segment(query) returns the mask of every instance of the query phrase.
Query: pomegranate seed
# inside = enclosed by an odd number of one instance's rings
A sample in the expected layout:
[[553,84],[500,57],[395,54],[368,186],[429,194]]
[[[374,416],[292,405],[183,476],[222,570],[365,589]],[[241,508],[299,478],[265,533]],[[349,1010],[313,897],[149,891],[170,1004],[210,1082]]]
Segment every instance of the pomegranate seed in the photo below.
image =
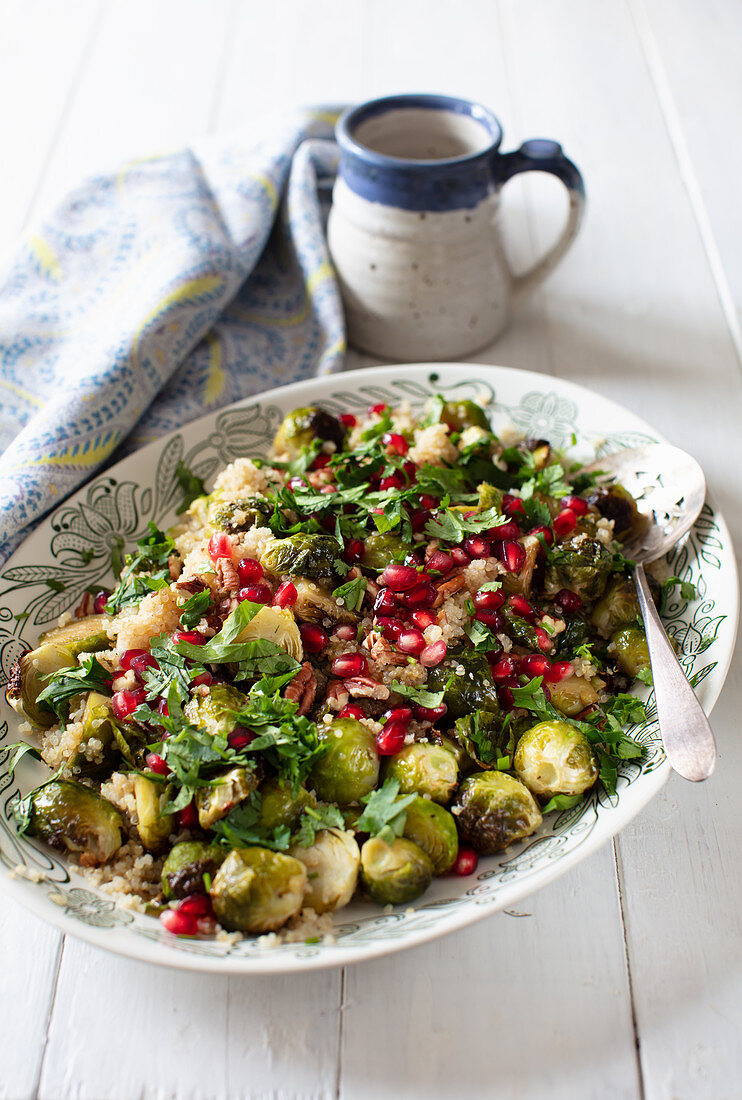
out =
[[554,534],[551,528],[541,525],[531,529],[528,533],[535,536],[542,535],[547,545],[548,546],[552,546],[554,541]]
[[101,590],[95,595],[93,607],[96,614],[101,614],[105,612],[106,605],[110,594],[107,590]]
[[315,457],[311,464],[311,470],[317,470],[327,467],[332,457],[328,454],[321,453]]
[[145,762],[148,769],[156,774],[167,775],[170,773],[170,768],[163,758],[158,753],[150,752],[145,755]]
[[520,659],[519,666],[519,672],[531,679],[538,677],[545,677],[549,671],[550,665],[549,661],[543,656],[535,654],[530,654]]
[[580,497],[572,495],[562,498],[559,503],[563,509],[569,509],[578,516],[585,515],[589,510],[589,506],[587,501]]
[[497,639],[491,639],[488,644],[492,647],[484,654],[492,667],[495,664],[504,651],[502,646]]
[[565,678],[571,675],[573,670],[572,665],[569,661],[561,661],[552,663],[549,669],[545,676],[547,683],[556,683]]
[[169,715],[169,710],[167,704],[166,699],[161,697],[158,701],[157,710],[159,714],[168,717]]
[[135,673],[138,679],[142,680],[144,672],[146,668],[159,668],[158,664],[154,657],[149,653],[144,653],[131,658],[130,667]]
[[181,912],[173,909],[166,909],[159,917],[160,921],[167,931],[174,935],[189,936],[195,936],[198,932],[198,922],[196,917],[188,913]]
[[128,690],[117,691],[113,696],[111,704],[115,717],[121,720],[129,716],[138,706],[146,701],[146,692],[142,689],[138,689],[134,691]]
[[384,722],[396,721],[401,722],[405,725],[409,723],[412,718],[413,712],[411,708],[406,706],[400,706],[392,709],[384,713],[383,718]]
[[485,609],[477,610],[474,616],[475,620],[486,626],[494,633],[503,633],[505,628],[505,620],[498,610]]
[[435,614],[426,610],[419,610],[411,613],[410,618],[417,628],[423,631],[432,625],[437,624],[437,618]]
[[212,535],[208,544],[208,550],[209,556],[214,563],[220,559],[231,559],[232,555],[232,543],[230,537],[223,532],[219,532]]
[[204,672],[195,677],[191,681],[191,686],[209,686],[212,682],[213,678],[211,673],[205,670]]
[[130,649],[123,652],[119,659],[119,668],[123,671],[128,671],[131,667],[131,661],[138,657],[149,655],[149,651],[145,649]]
[[395,721],[390,721],[385,724],[382,729],[376,736],[376,751],[381,756],[391,756],[401,751],[405,744],[406,732],[406,728],[403,723]]
[[438,595],[436,588],[427,580],[408,592],[400,593],[399,602],[405,607],[411,610],[427,609],[431,607]]
[[514,706],[514,700],[511,687],[507,686],[502,686],[498,688],[498,699],[503,710],[510,712]]
[[453,547],[450,552],[455,564],[461,566],[467,566],[471,563],[471,559],[468,553],[461,547]]
[[435,722],[446,715],[448,711],[446,704],[442,704],[434,708],[426,708],[419,705],[415,707],[415,716],[420,721],[426,721]]
[[505,681],[509,677],[515,674],[516,670],[516,665],[514,659],[510,657],[502,657],[492,668],[492,674],[495,680],[499,682]]
[[487,531],[487,535],[490,539],[503,540],[517,540],[520,533],[517,523],[513,522],[509,522],[492,528]]
[[387,410],[388,406],[384,403],[379,403],[369,407],[368,411],[369,415],[381,415]]
[[300,623],[299,629],[304,649],[309,653],[319,653],[327,646],[329,639],[327,633],[320,627],[314,624],[306,623]]
[[348,539],[346,541],[342,556],[344,561],[350,564],[354,564],[362,559],[365,551],[365,545],[363,541],[359,539]]
[[487,590],[474,593],[473,600],[475,607],[479,610],[485,609],[495,611],[499,610],[503,605],[505,601],[505,593],[501,590]]
[[178,823],[180,828],[187,829],[191,829],[197,827],[198,823],[198,816],[195,801],[192,801],[178,812]]
[[206,917],[213,917],[213,910],[210,897],[205,894],[192,894],[185,897],[178,902],[177,909],[178,912],[187,914],[198,919]]
[[338,490],[337,486],[333,484],[327,484],[320,488],[319,492],[323,494],[329,494],[337,492]]
[[525,508],[523,502],[520,498],[514,497],[506,494],[503,500],[503,512],[508,516],[513,518],[521,515],[525,515]]
[[[302,476],[294,476],[288,480],[287,486],[293,493],[304,490],[308,487],[309,483]],[[242,559],[245,560],[253,560],[251,559]]]
[[239,561],[237,568],[239,579],[242,585],[246,585],[256,583],[263,577],[263,569],[260,563],[256,559],[250,558],[244,558]]
[[270,586],[262,584],[251,584],[240,588],[237,594],[237,599],[241,602],[247,600],[254,603],[265,604],[270,604],[272,597]]
[[417,467],[415,463],[408,460],[403,465],[403,470],[410,484],[414,484],[417,479]]
[[564,588],[559,591],[554,598],[555,605],[563,614],[570,615],[575,614],[581,610],[583,601],[578,594],[571,590]]
[[[420,553],[414,551],[410,551],[405,555],[404,564],[412,567],[416,569],[422,569],[423,565],[423,559]],[[419,579],[423,579],[422,574],[419,574]]]
[[184,643],[200,646],[204,644],[206,640],[205,636],[198,631],[175,631],[172,636],[172,640],[177,644]]
[[350,429],[357,425],[357,418],[353,414],[345,413],[339,415],[338,419],[343,426]]
[[417,629],[408,629],[400,633],[396,641],[397,648],[403,653],[414,656],[419,656],[426,647],[426,641],[421,631]]
[[500,559],[509,572],[518,573],[522,569],[526,559],[526,553],[525,549],[519,542],[508,540],[500,543],[499,555]]
[[236,726],[229,734],[227,738],[228,745],[237,752],[248,745],[255,739],[256,735],[254,732],[244,727]]
[[464,540],[463,547],[467,554],[474,559],[482,559],[488,557],[490,553],[490,542],[479,536],[472,536]]
[[427,564],[427,569],[441,574],[446,575],[450,572],[454,565],[454,560],[451,554],[437,550],[429,558]]
[[408,441],[400,434],[390,432],[385,434],[382,438],[382,442],[386,447],[388,452],[396,453],[402,456],[407,454],[409,447]]
[[411,526],[413,533],[417,534],[423,531],[427,525],[431,517],[431,512],[426,509],[421,509],[412,513],[410,517]]
[[368,664],[365,656],[359,653],[349,653],[338,656],[332,661],[331,668],[333,675],[342,678],[361,676],[367,675],[368,671]]
[[521,617],[531,621],[535,621],[535,611],[530,603],[521,595],[515,594],[508,597],[508,604],[514,613]]
[[471,875],[475,872],[478,866],[479,855],[473,850],[468,848],[460,848],[456,859],[453,865],[452,870],[455,875],[463,877]]
[[402,630],[404,630],[404,625],[399,619],[382,616],[376,618],[374,624],[377,629],[382,631],[384,635],[394,641],[396,640]]
[[535,631],[536,636],[539,647],[543,652],[549,652],[553,647],[553,641],[546,632],[546,631],[541,628],[537,627]]
[[393,616],[396,610],[396,602],[391,588],[381,587],[374,601],[374,611],[383,616]]
[[442,640],[438,640],[427,646],[422,652],[419,657],[421,664],[425,667],[433,667],[439,664],[445,658],[447,651],[447,646],[446,642]]
[[292,607],[296,602],[298,598],[298,593],[294,584],[290,581],[286,581],[279,585],[273,597],[273,605],[281,608]]
[[386,586],[394,592],[401,592],[409,590],[415,587],[418,583],[419,579],[419,575],[416,569],[410,566],[397,563],[391,563],[384,570],[379,578],[380,583]]
[[564,509],[553,519],[552,524],[554,532],[558,537],[562,537],[572,531],[576,525],[577,518],[574,512],[570,509]]
[[347,704],[338,712],[337,719],[351,718],[357,720],[365,719],[366,715],[360,706],[353,704]]
[[357,639],[357,628],[350,624],[344,624],[337,627],[333,632],[333,636],[334,636],[343,641],[353,641]]
[[420,506],[429,509],[433,509],[437,507],[439,502],[436,498],[428,494],[421,494],[420,499]]
[[402,483],[401,479],[394,475],[382,477],[379,486],[381,491],[402,489]]

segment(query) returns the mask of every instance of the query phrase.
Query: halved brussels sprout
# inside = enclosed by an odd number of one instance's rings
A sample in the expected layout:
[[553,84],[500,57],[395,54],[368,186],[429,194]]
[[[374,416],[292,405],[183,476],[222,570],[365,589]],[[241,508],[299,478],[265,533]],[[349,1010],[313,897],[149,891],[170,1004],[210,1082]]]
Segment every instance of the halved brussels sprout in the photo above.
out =
[[502,609],[502,614],[505,621],[505,633],[511,638],[514,643],[530,650],[539,651],[539,637],[536,626],[517,614],[510,607],[506,606]]
[[156,851],[165,843],[174,829],[175,821],[173,814],[162,814],[162,807],[168,802],[168,792],[166,787],[138,774],[134,781],[134,789],[137,817],[137,830],[145,848]]
[[640,615],[639,601],[633,583],[627,576],[617,575],[612,578],[604,594],[594,607],[591,616],[591,623],[604,638],[609,638],[621,627],[635,621]]
[[315,805],[316,801],[308,790],[301,787],[294,793],[290,784],[283,784],[278,780],[269,780],[263,784],[260,790],[261,803],[258,824],[260,828],[272,831],[279,827],[284,826],[292,830],[297,826],[304,810]]
[[132,768],[142,769],[146,766],[147,746],[147,737],[142,729],[128,722],[112,723],[113,738],[116,746],[122,757]]
[[[80,723],[80,727],[76,737],[67,754],[67,761],[70,768],[87,775],[92,775],[106,767],[106,759],[96,761],[90,757],[89,748],[91,741],[98,741],[101,745],[101,753],[104,758],[113,755],[110,751],[112,746],[116,749],[111,699],[92,690],[88,695]],[[68,727],[68,735],[72,733],[72,727]]]
[[556,635],[554,640],[556,645],[556,654],[561,658],[570,659],[578,648],[592,640],[589,627],[584,618],[579,616],[567,619],[564,631]]
[[469,758],[482,768],[494,767],[499,758],[511,755],[514,747],[513,742],[512,726],[504,723],[501,711],[495,712],[478,710],[473,713],[456,720],[452,733],[461,748]]
[[352,833],[338,829],[329,829],[317,833],[314,844],[306,849],[296,845],[289,850],[289,854],[305,865],[308,875],[307,886],[303,904],[310,907],[319,914],[344,907],[351,899],[357,883],[360,865],[360,850]]
[[599,598],[603,592],[612,569],[613,554],[599,541],[580,534],[560,544],[549,554],[546,568],[545,587],[547,594],[552,595],[563,588],[567,588],[579,594],[585,600],[594,600]]
[[433,865],[427,853],[414,842],[404,837],[396,838],[390,845],[379,837],[372,837],[365,842],[361,850],[361,876],[364,887],[373,900],[382,905],[390,904],[394,905],[407,903],[422,895],[433,879]]
[[486,511],[494,507],[501,511],[504,495],[502,489],[499,488],[486,482],[483,482],[477,486],[478,497],[477,512]]
[[598,777],[598,763],[594,750],[583,733],[570,723],[556,720],[550,720],[536,724],[521,737],[514,758],[514,769],[519,779],[537,796],[549,798],[556,794],[580,795],[593,786]]
[[612,637],[611,642],[615,649],[615,654],[618,666],[622,672],[633,679],[643,672],[651,668],[649,653],[644,629],[636,624],[621,629]]
[[79,855],[79,862],[84,866],[96,866],[109,860],[121,845],[121,834],[124,824],[122,815],[112,803],[91,789],[72,780],[58,780],[46,784],[31,795],[31,809],[27,833],[40,837],[53,846]]
[[334,562],[340,557],[342,549],[337,540],[329,534],[315,534],[300,533],[281,539],[272,539],[266,545],[260,557],[260,563],[265,570],[274,576],[288,575],[309,577],[316,579],[331,579],[335,572]]
[[297,579],[294,583],[297,590],[297,599],[293,608],[293,612],[298,621],[316,623],[328,628],[340,623],[352,624],[358,622],[359,616],[353,611],[339,605],[329,592],[325,591],[313,582],[305,579]]
[[469,649],[464,649],[451,654],[450,658],[428,671],[427,688],[434,692],[444,689],[443,701],[448,708],[448,714],[450,718],[456,719],[480,709],[495,712],[499,711],[499,702],[490,666],[485,654]]
[[440,804],[419,796],[406,809],[406,820],[403,835],[418,845],[430,858],[436,876],[447,873],[455,862],[458,852],[458,836],[454,816]]
[[614,536],[621,541],[634,532],[641,530],[642,526],[646,522],[639,513],[634,499],[621,485],[617,484],[607,487],[597,488],[588,493],[586,499],[604,517],[614,521]]
[[415,793],[428,796],[436,802],[445,804],[450,801],[458,781],[458,766],[455,754],[442,745],[431,743],[417,742],[406,746],[397,754],[388,758],[384,773],[384,779],[395,778],[399,781],[401,793]]
[[6,699],[16,712],[37,726],[47,729],[56,720],[53,712],[46,704],[37,702],[38,696],[46,684],[46,678],[56,671],[75,665],[79,654],[85,652],[97,652],[112,645],[106,630],[112,619],[105,615],[94,615],[44,633],[37,648],[22,655],[12,668],[6,693]]
[[456,819],[459,835],[477,851],[483,854],[493,854],[502,850],[515,841],[532,834],[542,821],[542,815],[531,793],[523,783],[508,774],[498,771],[490,771],[475,774],[464,780],[459,789],[452,811]]
[[524,564],[518,573],[508,572],[501,578],[503,590],[510,594],[520,594],[528,596],[532,589],[534,575],[542,547],[540,540],[536,536],[528,534],[524,536],[519,540],[526,552],[526,558]]
[[287,453],[293,458],[298,457],[302,450],[316,440],[333,442],[339,451],[342,447],[346,432],[344,427],[336,417],[315,406],[308,406],[294,410],[285,417],[274,438],[273,445],[277,454]]
[[361,562],[362,568],[377,571],[383,570],[390,562],[403,559],[409,548],[404,540],[390,533],[372,533],[364,540],[364,553]]
[[326,748],[324,753],[315,764],[309,778],[309,785],[314,789],[321,800],[345,806],[357,802],[375,788],[378,780],[380,763],[376,748],[374,734],[364,725],[355,719],[345,718],[336,720],[319,728],[319,735]]
[[168,854],[163,865],[161,880],[163,894],[168,899],[182,898],[194,894],[203,894],[208,892],[204,876],[207,875],[212,880],[226,857],[226,852],[221,846],[200,841],[184,841],[175,844]]
[[257,787],[256,773],[244,767],[234,767],[220,776],[211,786],[200,788],[196,795],[196,802],[200,827],[210,830],[216,821],[221,820],[239,803],[248,797]]
[[255,526],[267,527],[274,510],[265,497],[253,496],[247,498],[228,501],[215,500],[209,510],[209,522],[211,526],[231,534],[241,533]]
[[549,684],[550,699],[554,707],[562,713],[569,717],[575,717],[587,707],[597,702],[599,698],[599,694],[593,685],[586,679],[572,675],[554,684]]
[[483,409],[475,401],[467,400],[445,402],[441,410],[440,422],[445,423],[451,431],[461,432],[470,427],[478,427],[490,432],[490,426],[489,421]]
[[258,847],[250,847],[231,851],[214,877],[210,893],[215,914],[220,924],[228,930],[252,933],[263,933],[277,930],[301,911],[307,884],[307,874],[304,865],[295,858]]
[[185,716],[191,724],[204,729],[213,736],[226,737],[236,727],[236,714],[248,704],[245,694],[228,684],[217,684],[209,687],[207,693],[194,695],[183,708]]
[[300,632],[292,611],[288,608],[264,606],[244,628],[236,639],[234,643],[247,643],[261,639],[269,641],[281,648],[291,657],[300,662],[303,658],[303,650]]

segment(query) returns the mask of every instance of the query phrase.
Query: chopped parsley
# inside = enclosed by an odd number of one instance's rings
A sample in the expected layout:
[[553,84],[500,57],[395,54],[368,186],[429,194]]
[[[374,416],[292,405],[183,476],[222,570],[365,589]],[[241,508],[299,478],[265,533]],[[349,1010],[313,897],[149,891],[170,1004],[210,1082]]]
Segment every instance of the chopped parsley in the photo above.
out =
[[399,796],[400,781],[395,778],[387,778],[381,788],[371,792],[361,800],[365,807],[356,824],[358,831],[377,836],[391,844],[395,838],[402,835],[406,822],[406,809],[417,797],[416,793]]

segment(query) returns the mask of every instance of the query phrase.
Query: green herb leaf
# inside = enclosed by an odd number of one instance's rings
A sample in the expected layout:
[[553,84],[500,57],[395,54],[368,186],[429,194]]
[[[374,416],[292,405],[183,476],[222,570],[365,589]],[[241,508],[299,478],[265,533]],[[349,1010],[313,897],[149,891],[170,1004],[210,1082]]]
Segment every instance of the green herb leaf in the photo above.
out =
[[332,595],[335,600],[342,602],[346,609],[353,611],[358,611],[362,605],[367,585],[367,579],[362,575],[341,585],[333,591]]
[[315,843],[316,833],[322,830],[332,828],[345,829],[345,823],[341,812],[337,806],[330,804],[321,804],[315,808],[307,807],[304,811],[300,820],[299,826],[292,838],[293,842],[304,848],[310,847]]
[[417,794],[399,795],[400,781],[394,777],[384,781],[383,786],[362,798],[365,808],[356,824],[357,831],[379,836],[389,844],[396,837],[402,835],[406,821],[406,809],[416,798]]
[[177,509],[177,513],[181,514],[186,511],[194,500],[201,496],[206,495],[206,489],[203,480],[198,477],[180,460],[176,468],[176,476],[180,487],[183,493],[183,499],[180,505]]
[[187,630],[193,629],[208,610],[211,604],[211,593],[208,588],[203,591],[194,593],[185,602],[182,608],[180,620],[183,627]]
[[105,692],[111,674],[99,663],[94,654],[89,654],[80,665],[64,668],[46,677],[47,683],[38,696],[37,702],[43,702],[54,711],[63,723],[67,719],[70,699],[92,690]]
[[570,795],[560,794],[552,797],[542,808],[542,814],[546,814],[553,811],[562,811],[570,809],[577,805],[583,801],[584,796],[580,794],[576,795]]
[[390,686],[391,690],[425,708],[434,709],[442,704],[445,693],[445,687],[439,691],[434,692],[424,688],[408,685],[394,679]]

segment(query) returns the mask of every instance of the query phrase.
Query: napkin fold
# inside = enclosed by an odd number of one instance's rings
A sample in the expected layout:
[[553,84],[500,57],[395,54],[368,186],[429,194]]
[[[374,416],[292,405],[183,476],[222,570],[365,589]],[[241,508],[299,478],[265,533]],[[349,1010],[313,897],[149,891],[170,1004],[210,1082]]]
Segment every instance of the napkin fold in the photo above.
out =
[[338,109],[293,113],[261,135],[250,132],[210,138],[178,153],[130,162],[112,174],[95,176],[69,195],[52,215],[25,239],[0,288],[0,562],[5,560],[34,522],[103,465],[205,413],[270,387],[341,368],[345,347],[343,312],[325,241],[317,179],[333,175],[338,151],[330,141]]

